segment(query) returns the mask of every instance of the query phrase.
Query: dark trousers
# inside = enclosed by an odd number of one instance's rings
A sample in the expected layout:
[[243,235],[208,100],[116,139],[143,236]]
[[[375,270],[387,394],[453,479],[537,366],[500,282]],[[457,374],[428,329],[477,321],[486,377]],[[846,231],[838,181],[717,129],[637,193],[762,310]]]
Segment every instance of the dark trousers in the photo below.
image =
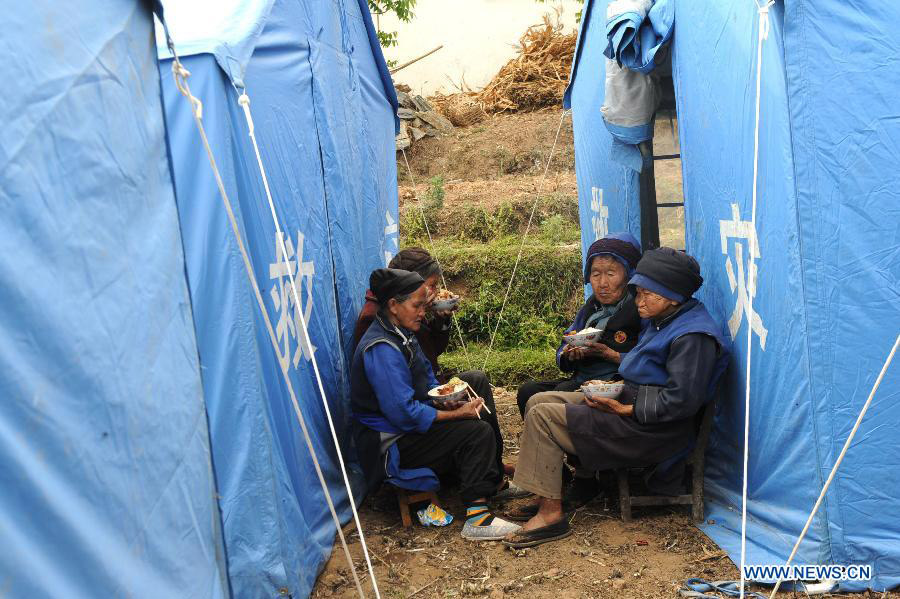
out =
[[[481,413],[481,420],[489,424],[493,432],[496,448],[494,459],[495,459],[501,478],[504,471],[503,466],[503,438],[499,424],[497,411],[494,400],[489,379],[483,371],[476,370],[462,372],[456,375],[462,380],[468,383],[476,394],[484,400],[486,407],[490,410],[490,414],[483,410]],[[500,478],[496,481],[499,485]]]
[[476,499],[485,498],[493,494],[501,478],[501,471],[497,468],[495,440],[492,428],[485,420],[453,420],[436,422],[423,434],[405,434],[396,442],[400,455],[400,467],[404,469],[428,467],[439,475],[453,473],[459,479],[461,500],[467,505],[472,505]]
[[525,420],[525,413],[526,405],[529,400],[534,395],[541,392],[552,391],[562,391],[569,392],[576,391],[580,388],[581,384],[570,378],[571,379],[561,379],[550,381],[528,381],[520,386],[517,393],[517,402],[521,416]]

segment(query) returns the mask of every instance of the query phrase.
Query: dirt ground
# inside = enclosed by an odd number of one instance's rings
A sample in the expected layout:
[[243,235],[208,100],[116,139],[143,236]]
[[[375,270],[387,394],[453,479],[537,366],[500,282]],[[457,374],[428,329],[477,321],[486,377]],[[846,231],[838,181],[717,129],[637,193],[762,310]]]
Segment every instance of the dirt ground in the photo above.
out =
[[[553,144],[555,134],[560,125],[561,109],[547,110],[528,113],[492,115],[482,122],[468,127],[455,129],[451,135],[423,139],[406,152],[416,179],[441,175],[448,181],[457,179],[469,181],[496,178],[511,174],[524,174],[537,175],[542,173]],[[567,115],[564,119],[551,165],[551,172],[574,172],[574,142],[571,117]],[[408,184],[408,174],[401,158],[398,162],[398,179],[401,184]]]
[[[379,494],[366,500],[359,512],[382,598],[395,599],[413,597],[421,599],[480,597],[492,599],[533,597],[655,599],[676,597],[684,580],[695,576],[710,580],[737,579],[738,571],[729,558],[692,523],[687,506],[667,508],[635,508],[634,521],[625,525],[619,518],[615,497],[601,496],[574,514],[572,522],[575,533],[567,539],[520,551],[509,550],[497,542],[471,542],[460,537],[464,513],[453,488],[440,491],[441,504],[456,517],[447,528],[402,527],[393,491],[386,485]],[[358,597],[341,546],[337,544],[311,596],[315,598],[351,598]],[[513,393],[497,387],[495,398],[506,441],[507,461],[515,462],[521,423]],[[352,524],[345,528],[360,577],[366,572],[359,541]],[[900,593],[854,595],[858,597],[899,598]],[[779,592],[778,597],[801,597],[793,592]],[[373,597],[367,576],[361,582]],[[823,597],[852,597],[838,594]]]
[[[574,145],[571,116],[565,116],[555,150],[551,156],[555,133],[560,124],[561,110],[548,109],[530,113],[498,114],[470,127],[458,128],[451,135],[434,138],[425,138],[415,144],[408,153],[409,170],[402,156],[398,156],[397,168],[401,211],[416,198],[410,176],[410,169],[420,195],[426,190],[428,178],[438,176],[444,177],[445,207],[473,204],[489,210],[506,200],[520,200],[557,193],[577,197],[577,185],[575,176]],[[655,167],[657,203],[682,202],[681,160],[657,160]],[[661,244],[684,249],[684,209],[680,207],[661,207],[658,211]],[[661,119],[655,124],[654,151],[658,156],[678,153],[678,122]],[[540,185],[547,160],[551,160],[547,179]]]
[[[523,551],[510,551],[498,543],[475,543],[460,538],[464,509],[452,488],[440,491],[441,505],[457,518],[448,528],[402,527],[394,493],[386,484],[378,495],[366,499],[359,512],[382,598],[447,598],[482,597],[492,599],[527,597],[656,599],[674,597],[686,578],[702,577],[710,580],[737,579],[737,569],[727,556],[692,523],[687,506],[664,508],[635,508],[634,521],[625,525],[619,518],[616,498],[606,493],[575,513],[572,522],[575,533],[567,539]],[[425,178],[441,175],[445,180],[445,208],[468,203],[490,208],[502,201],[534,197],[561,116],[558,109],[525,114],[498,115],[446,137],[421,140],[408,155],[421,191],[425,189]],[[565,118],[559,142],[543,192],[577,196],[571,118]],[[341,545],[337,544],[313,592],[312,598],[351,598],[357,595]],[[506,461],[516,462],[521,424],[513,393],[497,388],[495,398],[506,441]],[[655,163],[658,203],[682,200],[680,159]],[[684,248],[683,208],[659,209],[662,243]],[[677,122],[657,121],[655,154],[677,153]],[[359,575],[367,572],[360,545],[352,523],[345,528]],[[402,157],[398,162],[401,206],[415,200]],[[367,574],[362,582],[369,596],[373,596]],[[900,593],[860,595],[900,598]],[[778,597],[800,597],[793,592],[781,592]]]

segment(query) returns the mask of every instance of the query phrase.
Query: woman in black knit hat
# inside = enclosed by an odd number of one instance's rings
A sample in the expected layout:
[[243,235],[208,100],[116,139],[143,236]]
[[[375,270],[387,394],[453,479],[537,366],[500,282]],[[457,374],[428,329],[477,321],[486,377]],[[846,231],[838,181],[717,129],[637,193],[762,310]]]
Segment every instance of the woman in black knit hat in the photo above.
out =
[[358,454],[370,492],[376,490],[384,478],[402,488],[433,491],[437,486],[436,474],[453,473],[460,481],[460,493],[467,508],[467,518],[462,533],[465,538],[481,540],[498,540],[518,526],[493,516],[488,509],[487,500],[503,482],[503,474],[498,462],[493,426],[486,420],[492,416],[496,422],[496,410],[484,411],[485,399],[479,398],[454,404],[434,402],[428,392],[439,384],[414,335],[424,319],[428,302],[423,278],[416,273],[395,269],[376,269],[370,277],[370,287],[378,302],[378,313],[355,349],[350,375],[351,401]]
[[640,243],[628,233],[613,233],[594,242],[588,250],[584,269],[584,282],[591,285],[592,293],[565,332],[576,331],[589,327],[604,329],[604,333],[598,341],[583,348],[574,348],[563,341],[557,351],[557,365],[563,372],[570,373],[567,377],[549,381],[529,381],[520,386],[517,395],[517,404],[524,420],[528,401],[537,393],[549,391],[576,391],[586,380],[607,379],[615,375],[622,355],[636,344],[641,325],[632,294],[627,287],[627,283],[641,257]]
[[514,548],[555,540],[571,534],[562,497],[560,470],[565,454],[577,456],[583,468],[593,471],[652,466],[673,460],[673,465],[664,481],[669,488],[657,487],[657,491],[678,493],[684,460],[679,460],[690,446],[695,433],[694,417],[711,396],[728,363],[729,343],[721,334],[721,327],[698,300],[691,298],[704,282],[696,259],[669,247],[646,251],[629,282],[634,291],[636,307],[644,323],[637,345],[624,356],[618,370],[626,385],[616,399],[589,399],[582,393],[555,393],[559,401],[537,403],[528,409],[515,480],[515,484],[538,495],[538,501],[511,514],[512,519],[528,519],[522,530],[509,536],[505,543]]

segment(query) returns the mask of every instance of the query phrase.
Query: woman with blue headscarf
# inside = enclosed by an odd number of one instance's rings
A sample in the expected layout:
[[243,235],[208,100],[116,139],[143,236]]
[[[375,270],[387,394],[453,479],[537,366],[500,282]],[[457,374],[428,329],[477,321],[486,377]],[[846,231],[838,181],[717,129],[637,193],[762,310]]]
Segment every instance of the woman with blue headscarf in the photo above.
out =
[[584,282],[591,286],[592,293],[565,333],[591,327],[605,331],[600,340],[585,347],[574,347],[563,341],[557,351],[557,365],[563,372],[570,373],[569,377],[551,381],[528,381],[519,388],[517,401],[521,415],[525,419],[526,405],[533,395],[547,391],[576,391],[586,380],[609,379],[616,374],[622,355],[634,347],[640,331],[640,319],[635,306],[633,292],[629,291],[627,285],[641,256],[640,243],[629,233],[612,233],[590,245],[585,263]]

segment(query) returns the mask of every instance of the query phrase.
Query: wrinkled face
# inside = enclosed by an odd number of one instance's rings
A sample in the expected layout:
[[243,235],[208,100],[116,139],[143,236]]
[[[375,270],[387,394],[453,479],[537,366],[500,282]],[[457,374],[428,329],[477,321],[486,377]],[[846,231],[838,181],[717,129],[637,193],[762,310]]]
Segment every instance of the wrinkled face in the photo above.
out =
[[428,304],[426,285],[422,285],[403,302],[399,302],[395,299],[389,300],[387,308],[393,322],[413,332],[418,331],[425,316],[426,308]]
[[663,297],[658,294],[636,285],[636,290],[635,301],[639,316],[645,319],[653,319],[666,316],[674,311],[678,307],[679,303]]
[[598,256],[592,259],[589,280],[595,298],[603,304],[616,304],[624,294],[626,286],[626,271],[624,266],[612,256]]
[[440,280],[440,274],[436,273],[426,278],[423,286],[426,290],[426,301],[429,305],[433,301],[437,293]]

